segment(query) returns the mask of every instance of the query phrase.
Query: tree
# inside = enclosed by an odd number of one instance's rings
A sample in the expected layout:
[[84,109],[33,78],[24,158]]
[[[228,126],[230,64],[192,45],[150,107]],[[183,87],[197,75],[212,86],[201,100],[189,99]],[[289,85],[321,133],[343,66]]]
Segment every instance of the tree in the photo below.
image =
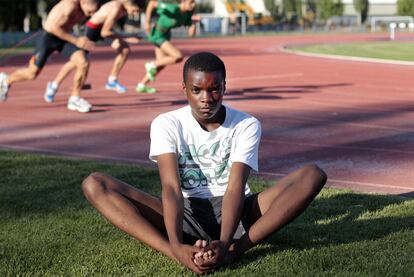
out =
[[319,18],[325,20],[333,16],[340,16],[342,15],[344,10],[344,6],[341,0],[319,0],[321,1],[317,1],[317,13]]
[[0,14],[0,32],[17,31],[23,31],[25,26],[23,25],[29,26],[31,31],[40,28],[40,15],[38,10],[38,6],[41,2],[45,8],[45,14],[60,0],[22,0],[16,1],[8,0],[6,1],[1,1]]
[[407,16],[414,16],[414,1],[410,0],[398,0],[397,5],[397,9],[398,15]]
[[353,4],[355,9],[358,13],[359,21],[359,25],[362,25],[366,20],[368,15],[369,7],[369,0],[353,0]]

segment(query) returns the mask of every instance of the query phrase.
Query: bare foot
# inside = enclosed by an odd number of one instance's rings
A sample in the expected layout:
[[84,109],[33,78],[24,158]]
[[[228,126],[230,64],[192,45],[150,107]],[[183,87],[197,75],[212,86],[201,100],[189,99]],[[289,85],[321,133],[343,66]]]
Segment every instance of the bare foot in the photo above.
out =
[[209,251],[205,252],[202,250],[201,249],[207,246],[208,244],[208,242],[204,240],[197,240],[194,246],[198,247],[201,250],[195,254],[194,259],[194,263],[198,265],[202,264],[205,261],[212,258],[214,256],[214,252],[211,250],[207,250]]

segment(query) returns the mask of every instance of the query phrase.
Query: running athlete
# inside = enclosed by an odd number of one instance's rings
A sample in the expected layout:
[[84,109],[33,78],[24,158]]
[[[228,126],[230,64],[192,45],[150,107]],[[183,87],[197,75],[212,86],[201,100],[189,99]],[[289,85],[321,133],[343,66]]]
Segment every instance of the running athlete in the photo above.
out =
[[91,50],[95,44],[85,37],[75,37],[70,33],[74,25],[95,13],[98,8],[97,0],[62,0],[55,5],[50,12],[43,27],[43,31],[37,44],[35,52],[26,68],[20,69],[15,71],[9,75],[5,73],[0,73],[0,101],[6,101],[10,86],[14,83],[27,80],[32,80],[36,78],[45,64],[49,56],[56,50],[69,58],[75,66],[76,70],[73,83],[73,89],[70,97],[68,101],[67,109],[80,112],[88,112],[93,108],[87,101],[80,97],[80,91],[88,71],[89,63],[84,51],[82,50]]
[[[144,78],[137,84],[136,91],[140,93],[156,93],[156,88],[146,86],[150,81],[154,81],[155,77],[165,66],[181,62],[183,59],[183,53],[170,42],[171,38],[171,29],[183,26],[190,26],[188,30],[188,34],[190,37],[194,37],[196,33],[196,27],[195,23],[201,19],[198,16],[192,15],[195,7],[195,0],[183,0],[178,4],[168,4],[156,0],[152,0],[147,4],[146,15],[146,31],[148,36],[148,40],[155,46],[155,60],[145,64],[146,74]],[[154,27],[151,30],[151,15],[155,9],[159,17]]]
[[[101,6],[99,10],[92,16],[86,24],[86,37],[92,41],[96,42],[108,38],[113,39],[111,46],[117,53],[114,63],[106,84],[105,88],[109,90],[113,90],[121,94],[126,92],[127,88],[118,82],[118,76],[126,61],[130,50],[129,43],[137,43],[141,40],[135,35],[125,35],[117,34],[112,30],[117,20],[127,15],[137,15],[144,6],[145,2],[144,0],[112,0]],[[54,101],[54,98],[61,83],[76,66],[69,60],[61,69],[54,81],[48,82],[44,97],[45,101],[50,103]]]

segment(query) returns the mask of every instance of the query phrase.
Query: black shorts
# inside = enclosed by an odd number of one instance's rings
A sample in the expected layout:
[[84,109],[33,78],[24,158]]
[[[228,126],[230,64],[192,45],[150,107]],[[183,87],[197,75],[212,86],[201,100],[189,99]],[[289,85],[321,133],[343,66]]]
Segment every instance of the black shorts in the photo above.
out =
[[64,56],[69,57],[75,52],[81,49],[73,44],[63,40],[43,30],[40,37],[37,41],[36,48],[32,58],[33,63],[39,68],[43,68],[49,56],[55,51],[61,52]]
[[96,42],[104,39],[101,35],[102,25],[97,25],[89,21],[84,25],[86,25],[85,34],[88,39],[94,42]]
[[[218,240],[220,239],[221,227],[221,222],[222,196],[207,199],[197,198],[184,198],[184,208],[183,231],[183,239],[185,243],[194,244],[199,238],[207,241]],[[253,195],[246,196],[240,222],[232,239],[239,239],[250,228],[253,223],[249,221],[248,214],[249,216],[253,204],[256,200],[258,194],[251,194]]]

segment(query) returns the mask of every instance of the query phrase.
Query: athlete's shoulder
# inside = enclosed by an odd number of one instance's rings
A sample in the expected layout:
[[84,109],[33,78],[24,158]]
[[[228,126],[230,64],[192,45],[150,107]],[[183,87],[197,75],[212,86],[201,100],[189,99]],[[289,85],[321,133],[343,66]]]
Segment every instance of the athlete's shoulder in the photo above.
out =
[[259,123],[260,125],[260,121],[257,118],[246,112],[236,109],[233,108],[227,105],[225,106],[229,117],[233,120],[231,121],[240,122],[246,122]]
[[167,112],[163,113],[159,115],[153,120],[153,124],[156,123],[161,123],[168,124],[166,123],[172,124],[177,126],[180,125],[181,127],[181,122],[187,119],[190,114],[190,110],[189,106],[186,106],[181,108]]

